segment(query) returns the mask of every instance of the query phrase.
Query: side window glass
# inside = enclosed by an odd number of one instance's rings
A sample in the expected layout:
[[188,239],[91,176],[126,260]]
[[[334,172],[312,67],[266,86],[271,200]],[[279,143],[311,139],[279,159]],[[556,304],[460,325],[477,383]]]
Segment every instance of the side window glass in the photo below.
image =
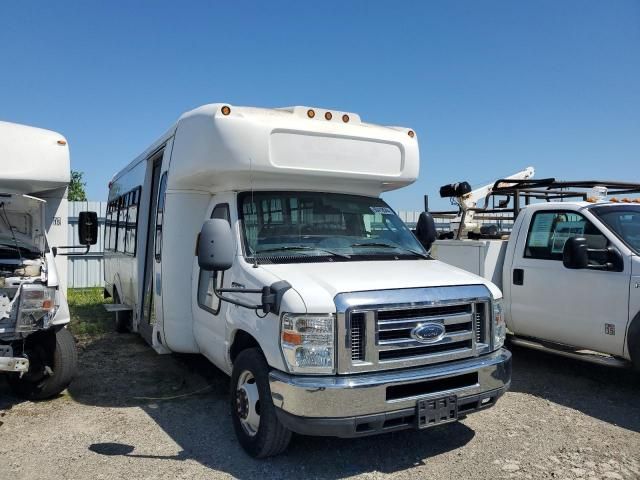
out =
[[[218,314],[220,306],[220,300],[215,296],[214,289],[214,282],[216,279],[211,271],[200,270],[198,285],[198,303],[200,307],[216,315]],[[210,219],[223,219],[230,223],[230,210],[228,204],[218,204],[213,210]],[[224,279],[224,273],[217,276],[217,287],[220,288]]]
[[141,189],[138,187],[129,194],[128,217],[126,227],[126,253],[135,256],[136,252],[137,236],[137,225],[138,209]]
[[603,249],[607,247],[608,242],[605,236],[590,222],[580,214],[570,211],[555,211],[553,212],[539,212],[535,213],[530,226],[526,244],[524,257],[529,258],[551,260],[562,260],[564,246],[568,238],[578,236],[586,238],[589,249]]
[[110,240],[111,218],[111,202],[107,203],[107,208],[105,218],[104,241],[104,250],[111,250],[110,244]]
[[119,198],[118,203],[118,219],[117,217],[118,224],[117,228],[116,251],[124,253],[125,249],[125,244],[126,238],[125,238],[127,215],[127,206],[126,202],[128,196],[124,195]]
[[116,251],[117,235],[117,218],[118,212],[117,203],[117,199],[112,201],[110,206],[109,221],[109,250]]
[[161,178],[159,187],[156,217],[156,227],[154,247],[155,249],[155,259],[158,263],[161,259],[162,247],[162,239],[163,217],[165,204],[167,177],[167,172],[164,172]]

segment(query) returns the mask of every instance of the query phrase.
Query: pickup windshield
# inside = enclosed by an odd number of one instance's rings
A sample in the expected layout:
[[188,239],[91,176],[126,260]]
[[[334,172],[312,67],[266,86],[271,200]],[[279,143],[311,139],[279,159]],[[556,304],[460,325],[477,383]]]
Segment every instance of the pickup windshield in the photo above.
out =
[[292,263],[314,261],[334,261],[429,258],[427,253],[411,232],[386,203],[377,198],[342,194],[311,192],[244,192],[239,195],[239,208],[246,256],[271,263]]
[[640,206],[632,205],[618,205],[614,206],[605,206],[592,208],[593,213],[604,223],[630,248],[637,254],[640,254]]

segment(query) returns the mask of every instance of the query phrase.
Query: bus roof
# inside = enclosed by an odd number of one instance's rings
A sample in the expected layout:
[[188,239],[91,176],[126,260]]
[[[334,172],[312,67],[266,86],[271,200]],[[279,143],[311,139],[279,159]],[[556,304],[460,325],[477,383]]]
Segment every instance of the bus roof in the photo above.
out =
[[362,122],[357,114],[341,111],[299,106],[274,109],[236,106],[228,104],[218,103],[205,105],[183,114],[178,121],[163,137],[114,177],[114,181],[173,138],[168,188],[209,191],[209,192],[250,189],[290,188],[294,186],[304,189],[347,191],[377,195],[384,191],[400,188],[415,181],[419,171],[419,152],[415,132],[407,128],[375,125]]
[[3,166],[0,175],[0,193],[17,193],[30,194],[65,187],[70,183],[70,162],[68,145],[65,137],[56,132],[39,128],[13,123],[0,121],[0,160]]

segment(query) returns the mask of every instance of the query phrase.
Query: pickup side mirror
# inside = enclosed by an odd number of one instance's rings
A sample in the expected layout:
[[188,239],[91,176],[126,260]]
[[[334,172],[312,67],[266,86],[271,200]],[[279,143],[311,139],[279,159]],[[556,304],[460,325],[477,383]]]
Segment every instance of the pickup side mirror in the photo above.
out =
[[563,250],[563,263],[566,268],[571,269],[582,269],[587,268],[589,264],[587,240],[583,237],[571,237],[566,240]]
[[232,266],[235,255],[235,248],[233,235],[229,223],[223,219],[212,219],[207,221],[203,224],[198,241],[198,264],[202,270],[217,272],[227,270]]
[[417,238],[426,250],[429,251],[437,236],[434,219],[430,213],[426,212],[422,212],[419,217],[416,227],[415,234]]
[[[624,260],[620,251],[611,246],[604,249],[589,249],[586,238],[581,237],[570,237],[565,243],[563,251],[563,263],[566,268],[573,269],[583,269],[587,268],[595,270],[602,270],[620,272],[624,271]],[[589,264],[590,256],[596,263]]]
[[85,246],[96,245],[98,238],[98,217],[96,212],[90,211],[84,211],[79,213],[78,222],[78,236],[80,244]]

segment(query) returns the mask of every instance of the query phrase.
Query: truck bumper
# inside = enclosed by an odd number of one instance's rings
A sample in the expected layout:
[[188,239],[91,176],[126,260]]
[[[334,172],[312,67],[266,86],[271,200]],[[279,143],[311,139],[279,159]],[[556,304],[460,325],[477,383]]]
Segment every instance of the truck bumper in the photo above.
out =
[[418,400],[433,399],[449,396],[456,396],[458,419],[470,413],[493,406],[497,400],[509,387],[511,379],[511,354],[505,348],[487,355],[440,365],[415,368],[398,371],[382,372],[345,376],[320,377],[314,376],[294,376],[275,370],[270,373],[270,386],[273,400],[280,421],[289,429],[300,434],[345,437],[357,437],[418,426],[417,411]]
[[26,373],[29,369],[29,362],[27,358],[21,357],[0,357],[0,372]]

